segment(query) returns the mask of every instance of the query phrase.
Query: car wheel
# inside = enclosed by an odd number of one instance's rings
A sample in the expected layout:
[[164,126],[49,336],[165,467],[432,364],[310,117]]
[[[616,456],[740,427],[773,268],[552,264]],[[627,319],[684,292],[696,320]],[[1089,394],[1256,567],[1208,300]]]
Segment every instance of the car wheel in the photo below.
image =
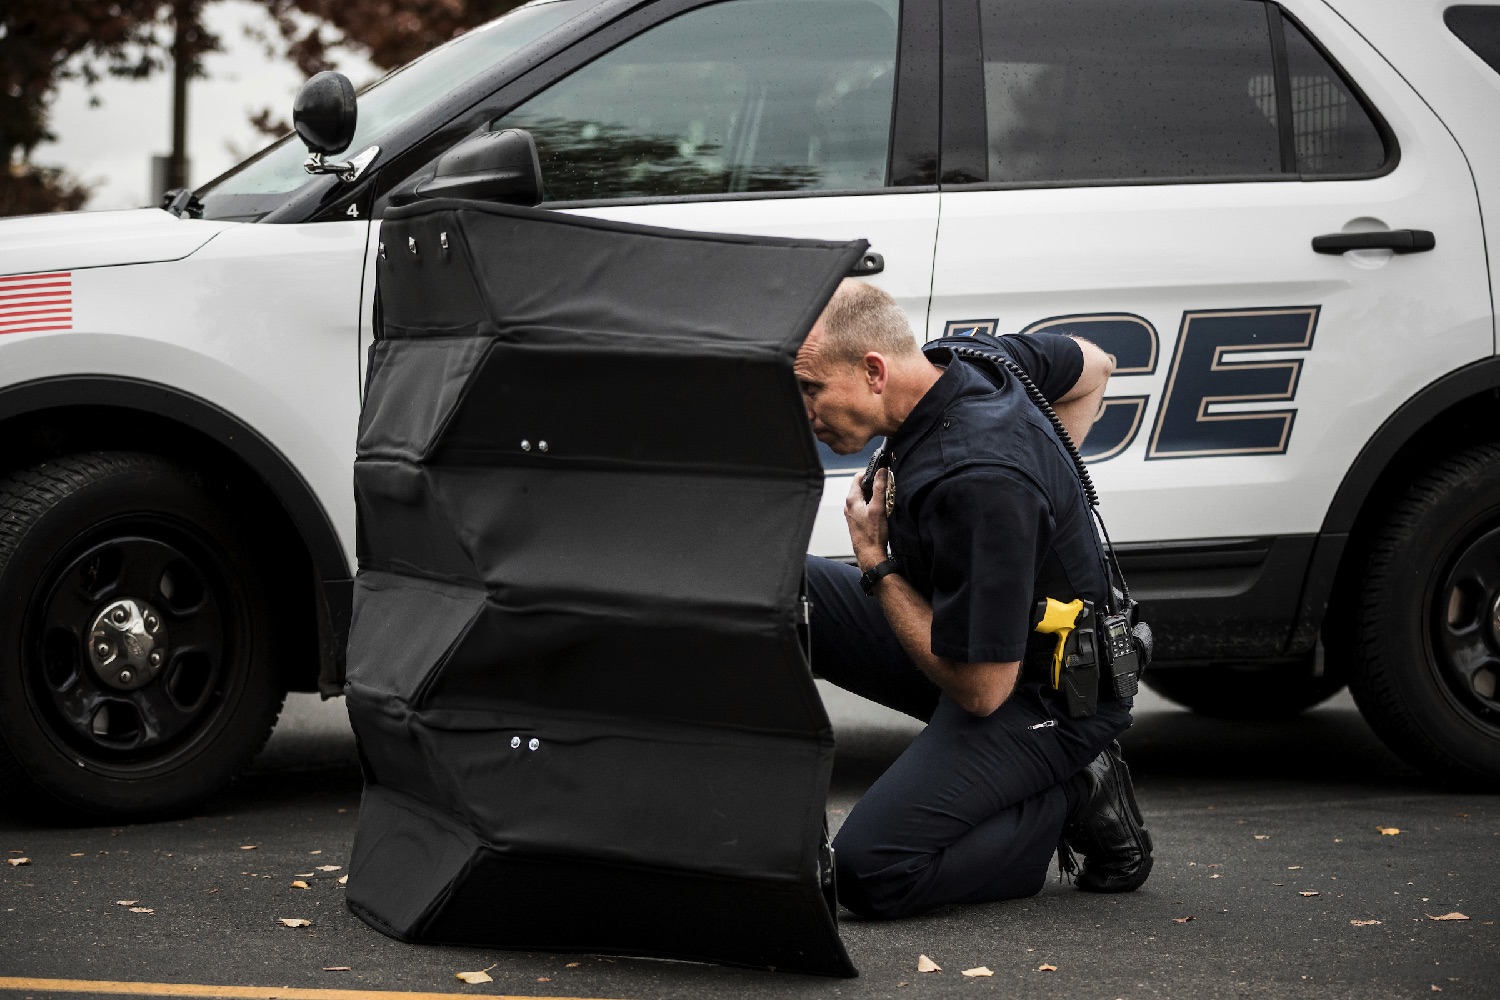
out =
[[1167,699],[1206,716],[1229,719],[1268,719],[1289,717],[1321,703],[1345,687],[1345,678],[1330,670],[1316,675],[1309,660],[1208,664],[1192,667],[1151,667],[1142,677],[1146,685]]
[[187,469],[154,455],[91,452],[51,461],[0,479],[0,786],[5,807],[90,818],[132,819],[184,809],[227,783],[263,745],[278,714],[286,689],[272,669],[274,628],[256,547],[226,502],[228,494]]
[[1365,718],[1385,743],[1408,763],[1450,782],[1494,786],[1500,783],[1500,603],[1500,446],[1484,445],[1458,452],[1416,477],[1372,537],[1351,625],[1358,657],[1352,668],[1351,690]]

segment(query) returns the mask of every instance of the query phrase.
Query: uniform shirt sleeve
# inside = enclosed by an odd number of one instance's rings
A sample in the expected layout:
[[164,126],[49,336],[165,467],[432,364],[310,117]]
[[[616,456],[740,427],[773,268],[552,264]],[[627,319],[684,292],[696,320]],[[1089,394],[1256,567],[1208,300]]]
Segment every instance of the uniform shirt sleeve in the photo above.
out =
[[994,465],[968,468],[940,481],[934,488],[922,520],[932,556],[932,622],[931,647],[934,654],[959,663],[1017,661],[1023,659],[1034,623],[1031,619],[1038,569],[1049,550],[1056,526],[1049,503],[1035,485],[1019,472]]
[[1083,371],[1084,359],[1082,348],[1070,335],[1042,332],[1035,334],[1009,334],[998,338],[1013,361],[1025,371],[1049,401],[1057,401],[1076,385]]

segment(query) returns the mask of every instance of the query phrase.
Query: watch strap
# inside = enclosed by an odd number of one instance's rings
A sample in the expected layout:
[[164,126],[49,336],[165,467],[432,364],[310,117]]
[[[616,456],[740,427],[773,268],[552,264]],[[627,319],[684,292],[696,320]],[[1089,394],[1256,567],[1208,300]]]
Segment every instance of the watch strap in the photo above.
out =
[[898,562],[893,556],[863,572],[860,578],[860,585],[867,596],[874,596],[876,587],[879,581],[887,575],[900,572],[900,567]]

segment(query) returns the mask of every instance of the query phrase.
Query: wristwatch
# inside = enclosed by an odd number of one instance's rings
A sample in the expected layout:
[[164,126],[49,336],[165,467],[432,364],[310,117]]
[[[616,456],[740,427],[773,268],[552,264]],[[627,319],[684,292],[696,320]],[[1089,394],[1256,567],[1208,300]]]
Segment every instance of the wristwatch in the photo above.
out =
[[860,585],[867,596],[874,596],[876,587],[879,581],[887,575],[901,572],[899,562],[892,557],[863,572],[860,578]]

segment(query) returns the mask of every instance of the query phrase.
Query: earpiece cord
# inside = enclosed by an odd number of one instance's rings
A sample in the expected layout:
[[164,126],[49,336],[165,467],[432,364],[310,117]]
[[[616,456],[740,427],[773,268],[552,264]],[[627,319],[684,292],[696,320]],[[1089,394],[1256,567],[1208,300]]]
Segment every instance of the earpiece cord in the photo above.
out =
[[1017,379],[1032,402],[1048,420],[1073,463],[1092,514],[1101,529],[1110,561],[1121,586],[1126,608],[1131,604],[1130,592],[1099,509],[1099,499],[1086,466],[1070,435],[1048,400],[1023,369],[1001,353],[967,346],[954,345],[949,349],[957,356],[986,359],[1000,364]]

